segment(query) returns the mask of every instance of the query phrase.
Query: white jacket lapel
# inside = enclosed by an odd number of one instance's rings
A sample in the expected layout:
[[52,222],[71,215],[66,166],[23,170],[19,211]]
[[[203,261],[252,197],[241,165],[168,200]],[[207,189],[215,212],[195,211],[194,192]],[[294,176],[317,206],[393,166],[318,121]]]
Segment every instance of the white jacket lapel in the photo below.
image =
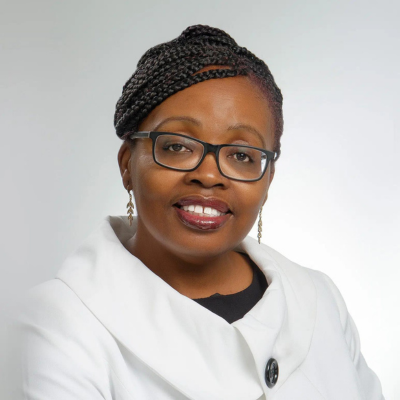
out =
[[[258,374],[265,390],[276,392],[297,367],[304,361],[310,347],[316,315],[316,289],[306,269],[292,262],[268,246],[264,245],[259,245],[255,239],[247,237],[236,250],[246,252],[255,263],[259,266],[266,276],[269,286],[263,297],[242,319],[232,323],[243,335],[251,350],[255,359]],[[266,364],[270,358],[275,358],[279,366],[279,376],[276,385],[272,389],[267,389],[264,378]]]

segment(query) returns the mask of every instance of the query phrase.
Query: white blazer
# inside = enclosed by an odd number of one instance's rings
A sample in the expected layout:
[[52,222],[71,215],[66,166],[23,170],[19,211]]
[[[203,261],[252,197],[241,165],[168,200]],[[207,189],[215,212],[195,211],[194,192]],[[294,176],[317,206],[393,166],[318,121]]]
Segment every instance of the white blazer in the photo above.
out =
[[[231,400],[383,400],[380,382],[362,357],[357,330],[338,289],[325,274],[296,264],[268,246],[248,237],[235,250],[247,253],[265,274],[269,285],[261,300],[241,319],[231,324],[175,290],[126,250],[124,244],[136,232],[136,222],[130,227],[126,216],[108,216],[77,250],[68,257],[55,278],[31,289],[19,319],[23,335],[23,376],[24,400]],[[272,357],[278,363],[278,376],[276,382],[270,374],[268,387],[265,375],[266,366]]]

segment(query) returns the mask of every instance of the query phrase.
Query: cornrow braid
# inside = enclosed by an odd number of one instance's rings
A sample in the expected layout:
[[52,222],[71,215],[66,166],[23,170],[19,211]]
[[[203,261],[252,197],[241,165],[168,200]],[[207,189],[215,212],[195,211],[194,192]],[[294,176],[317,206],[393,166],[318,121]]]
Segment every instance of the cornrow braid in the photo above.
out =
[[[116,105],[114,124],[117,136],[124,140],[128,140],[129,133],[137,130],[142,120],[158,105],[172,95],[192,85],[211,79],[216,79],[239,76],[248,76],[259,88],[266,97],[275,122],[274,143],[274,150],[279,158],[281,151],[280,139],[283,132],[282,95],[267,65],[246,48],[238,46],[235,40],[223,30],[205,25],[194,25],[187,28],[175,39],[155,46],[146,51],[140,59],[137,65],[137,69],[123,87],[122,94]],[[216,65],[229,67],[197,72],[209,65]]]

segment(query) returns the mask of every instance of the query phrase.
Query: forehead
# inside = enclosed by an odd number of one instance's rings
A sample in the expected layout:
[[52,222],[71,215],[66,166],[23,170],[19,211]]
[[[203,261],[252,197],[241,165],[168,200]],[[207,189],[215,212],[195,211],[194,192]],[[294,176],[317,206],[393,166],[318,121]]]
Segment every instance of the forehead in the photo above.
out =
[[[195,84],[169,97],[156,107],[140,124],[139,130],[152,130],[164,120],[174,116],[187,116],[199,121],[198,128],[208,132],[212,132],[213,136],[224,133],[230,127],[237,125],[250,125],[264,136],[266,144],[273,140],[274,125],[273,116],[269,107],[268,101],[259,88],[249,78],[242,76],[225,78],[212,79]],[[189,122],[177,121],[168,123],[171,129],[184,124],[190,126]]]

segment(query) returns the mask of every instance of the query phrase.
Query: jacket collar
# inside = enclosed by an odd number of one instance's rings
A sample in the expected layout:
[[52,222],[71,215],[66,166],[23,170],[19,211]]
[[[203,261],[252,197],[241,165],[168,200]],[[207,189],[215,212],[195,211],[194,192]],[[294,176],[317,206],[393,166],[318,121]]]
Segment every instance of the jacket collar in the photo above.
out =
[[[136,233],[137,219],[130,227],[126,216],[108,216],[77,250],[66,259],[57,276],[69,286],[105,327],[122,345],[158,374],[190,399],[206,398],[211,400],[224,398],[246,400],[258,399],[265,392],[276,391],[305,358],[310,344],[315,316],[315,289],[306,269],[296,265],[266,245],[259,245],[252,237],[247,237],[235,250],[247,253],[265,274],[269,285],[262,299],[241,319],[231,324],[174,289],[145,266],[142,262],[127,251],[124,245]],[[264,379],[265,365],[272,356],[279,364],[279,381],[272,390],[267,388]]]

